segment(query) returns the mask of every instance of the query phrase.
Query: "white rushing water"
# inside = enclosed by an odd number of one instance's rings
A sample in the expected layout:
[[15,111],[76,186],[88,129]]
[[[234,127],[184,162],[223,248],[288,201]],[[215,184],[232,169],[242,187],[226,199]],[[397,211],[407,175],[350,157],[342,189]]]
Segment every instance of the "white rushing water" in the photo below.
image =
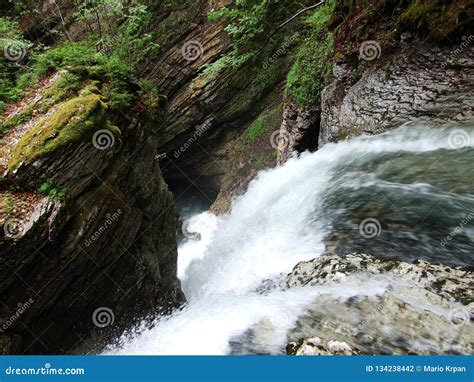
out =
[[[456,150],[474,146],[474,131],[470,129],[437,128],[409,125],[388,133],[372,137],[361,137],[335,144],[328,144],[315,153],[304,153],[297,158],[292,158],[283,166],[259,173],[244,195],[235,200],[230,214],[219,218],[205,211],[191,218],[187,227],[189,231],[198,231],[201,235],[201,241],[189,240],[179,246],[178,272],[188,303],[183,309],[168,317],[158,319],[151,327],[145,324],[133,334],[124,335],[108,354],[225,354],[229,352],[229,340],[243,333],[253,325],[265,323],[271,328],[265,342],[275,352],[279,352],[286,343],[286,334],[316,295],[329,294],[347,298],[357,295],[380,294],[388,284],[383,278],[362,279],[358,278],[337,287],[322,286],[281,291],[276,288],[264,295],[254,291],[264,280],[280,278],[291,271],[298,262],[312,259],[325,252],[324,236],[331,223],[318,218],[323,197],[336,170],[355,162],[370,161],[373,156],[381,153],[428,152],[440,149]],[[413,187],[422,191],[426,185],[414,183]],[[354,185],[359,179],[353,178]]]

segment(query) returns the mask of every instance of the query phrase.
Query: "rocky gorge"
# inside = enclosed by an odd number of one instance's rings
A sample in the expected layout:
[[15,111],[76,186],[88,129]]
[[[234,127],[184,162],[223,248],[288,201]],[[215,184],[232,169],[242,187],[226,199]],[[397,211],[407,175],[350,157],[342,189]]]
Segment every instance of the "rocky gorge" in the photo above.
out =
[[[226,282],[203,271],[221,272],[240,287],[281,302],[280,293],[304,291],[304,307],[287,307],[273,312],[279,327],[258,315],[244,320],[239,332],[221,333],[226,346],[210,348],[210,352],[273,354],[432,354],[472,354],[473,333],[472,324],[473,292],[471,219],[472,197],[471,170],[474,66],[473,4],[469,1],[338,2],[271,2],[237,5],[219,1],[184,1],[141,2],[137,9],[124,2],[122,9],[93,16],[69,1],[20,3],[24,12],[20,17],[9,4],[2,13],[18,22],[22,40],[53,47],[40,54],[27,44],[19,61],[5,55],[5,77],[21,78],[23,64],[47,63],[47,69],[15,99],[3,101],[0,158],[3,231],[0,240],[1,351],[6,354],[51,354],[96,352],[120,338],[117,348],[134,353],[177,351],[167,337],[160,339],[165,349],[127,338],[137,323],[145,337],[167,329],[157,316],[213,313],[202,301],[215,284],[224,290]],[[376,164],[380,161],[360,140],[351,145],[352,158],[332,145],[363,136],[375,147],[383,147],[385,134],[408,125],[408,135],[400,135],[401,146],[410,144],[410,123],[442,130],[429,150],[447,149],[443,161],[450,170],[426,175],[431,157],[404,158],[396,147],[401,169],[388,169],[384,179],[406,176],[400,183],[414,184],[421,179],[447,193],[430,194],[432,198],[460,198],[445,206],[454,226],[466,218],[460,246],[414,251],[394,249],[385,242],[360,241],[357,227],[365,215],[345,207],[330,209],[351,192],[335,188],[321,193],[318,181],[327,179],[324,159],[298,168],[296,156],[305,152],[340,153],[333,161],[344,165],[358,159],[356,171],[366,170],[365,154]],[[200,239],[186,237],[180,248],[188,246],[194,261],[178,279],[179,264],[176,234],[179,220],[176,204],[193,191],[220,220],[212,241],[199,226]],[[355,195],[381,223],[381,229],[395,247],[402,232],[404,242],[438,243],[446,234],[434,224],[412,223],[418,216],[414,200],[406,217],[392,216],[381,203]],[[310,291],[310,287],[358,286],[376,283],[375,295],[351,294],[342,296]],[[81,44],[66,60],[54,48],[86,41],[89,33],[102,35],[92,57],[79,61],[88,52]],[[314,210],[331,216],[344,209],[345,223],[324,224],[307,237],[300,234],[313,226]],[[104,59],[122,44],[126,35],[128,52],[117,61],[133,58],[134,74]],[[267,175],[271,190],[255,183],[272,167],[297,190],[311,180],[293,201],[290,189]],[[282,248],[269,246],[273,253],[303,253],[279,259],[271,272],[273,258],[262,247],[287,236],[291,237]],[[250,252],[242,264],[223,243],[239,244]],[[201,266],[194,258],[203,244],[209,245]],[[277,208],[284,197],[295,220]],[[452,158],[446,141],[466,153]],[[411,174],[403,160],[418,164],[420,172]],[[344,224],[355,225],[358,239],[346,232]],[[250,282],[242,279],[247,271],[258,276]],[[328,207],[312,207],[313,200],[325,201]],[[246,224],[261,236],[259,241],[247,231]],[[224,307],[230,295],[215,298]],[[249,214],[253,208],[269,217]],[[353,174],[335,167],[341,176]],[[3,42],[13,40],[4,31]],[[458,178],[444,179],[449,171]],[[379,195],[377,189],[361,194]],[[326,201],[326,194],[341,198]],[[403,321],[405,329],[393,325]],[[289,162],[288,171],[279,170]]]

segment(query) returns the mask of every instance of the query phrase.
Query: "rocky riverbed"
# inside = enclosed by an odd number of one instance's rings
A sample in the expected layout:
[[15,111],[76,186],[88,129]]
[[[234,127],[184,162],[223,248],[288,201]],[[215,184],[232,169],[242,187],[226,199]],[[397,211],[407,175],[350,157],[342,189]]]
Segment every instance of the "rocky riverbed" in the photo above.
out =
[[299,263],[279,286],[284,289],[315,285],[341,285],[355,279],[361,282],[368,277],[377,277],[388,282],[385,290],[375,296],[368,297],[363,295],[345,300],[326,296],[317,297],[307,312],[298,318],[296,326],[289,333],[288,353],[300,355],[331,354],[472,354],[474,339],[474,328],[472,324],[474,316],[474,275],[471,268],[451,267],[419,261],[413,264],[397,261],[387,260],[364,254],[351,254],[346,256],[324,255],[311,261]]

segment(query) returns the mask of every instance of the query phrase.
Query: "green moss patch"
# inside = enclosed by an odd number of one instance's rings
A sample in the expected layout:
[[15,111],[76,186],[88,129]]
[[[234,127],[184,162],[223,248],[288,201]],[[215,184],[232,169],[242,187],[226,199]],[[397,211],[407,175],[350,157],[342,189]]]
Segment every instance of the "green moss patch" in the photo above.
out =
[[0,121],[0,134],[3,134],[7,132],[16,126],[26,122],[30,120],[32,117],[33,107],[29,106],[22,111],[18,113],[13,115],[8,119],[4,121]]
[[234,149],[233,162],[238,168],[235,173],[244,177],[253,170],[259,170],[272,166],[276,160],[278,152],[271,145],[271,134],[281,128],[283,108],[279,105],[258,117],[246,130],[242,136],[237,140]]
[[290,96],[298,105],[304,108],[315,102],[319,102],[322,89],[324,88],[324,81],[325,75],[331,73],[332,63],[332,57],[334,42],[333,36],[330,32],[326,38],[315,45],[312,41],[307,41],[298,53],[297,59],[287,76],[286,91],[286,95]]
[[94,132],[100,129],[109,129],[114,135],[118,136],[120,132],[118,128],[111,125],[107,118],[106,112],[107,106],[98,94],[89,94],[87,95],[74,98],[60,105],[58,110],[41,121],[24,135],[18,144],[14,148],[12,157],[9,163],[9,170],[13,170],[17,168],[20,162],[24,162],[29,163],[43,156],[72,143],[90,138]]
[[295,62],[288,74],[285,91],[286,95],[299,106],[305,108],[320,100],[320,95],[324,85],[326,75],[331,73],[334,42],[334,38],[332,33],[326,31],[328,24],[332,18],[336,5],[336,0],[328,2],[320,7],[303,21],[309,28],[308,35],[298,51]]
[[223,180],[221,187],[220,197],[213,208],[213,212],[222,213],[230,207],[230,202],[232,195],[240,193],[246,188],[248,184],[260,170],[273,167],[277,164],[277,159],[278,151],[272,145],[272,134],[280,128],[282,121],[282,116],[283,108],[281,104],[278,105],[263,113],[237,138],[226,145],[226,150],[229,154],[229,161],[230,165]]
[[402,24],[421,32],[427,32],[432,36],[438,39],[443,39],[452,35],[464,25],[466,25],[472,21],[469,13],[473,13],[474,1],[470,0],[458,1],[450,2],[438,0],[416,0],[411,2],[404,12],[400,16],[398,20]]
[[280,127],[282,120],[282,106],[273,109],[269,112],[263,115],[258,118],[248,127],[247,132],[247,136],[249,140],[253,143],[257,141],[262,135],[265,131],[269,129],[272,131],[277,129]]

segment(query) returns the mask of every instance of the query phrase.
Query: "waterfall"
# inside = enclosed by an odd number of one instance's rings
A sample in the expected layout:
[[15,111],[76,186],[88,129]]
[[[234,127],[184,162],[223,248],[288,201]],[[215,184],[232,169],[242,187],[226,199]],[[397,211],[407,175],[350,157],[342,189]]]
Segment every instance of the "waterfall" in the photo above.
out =
[[[383,277],[355,277],[341,285],[298,288],[282,291],[276,285],[298,262],[318,257],[330,248],[339,253],[358,251],[410,261],[419,258],[453,264],[472,264],[472,247],[474,239],[473,221],[469,221],[443,246],[442,242],[474,208],[472,171],[474,138],[473,126],[443,126],[435,128],[411,123],[392,131],[375,136],[362,136],[335,144],[327,144],[315,153],[304,153],[291,159],[281,167],[260,172],[250,184],[246,193],[235,200],[231,212],[219,218],[206,211],[189,219],[188,230],[201,233],[201,240],[185,240],[179,247],[178,271],[188,302],[184,308],[170,316],[157,318],[153,325],[145,322],[132,333],[125,334],[106,353],[113,354],[229,354],[232,340],[256,325],[268,325],[263,341],[271,353],[281,353],[286,343],[286,334],[316,295],[328,294],[342,298],[376,295],[387,289],[388,280]],[[361,235],[361,222],[367,219],[377,222],[383,234]],[[262,282],[270,286],[262,293]]]

